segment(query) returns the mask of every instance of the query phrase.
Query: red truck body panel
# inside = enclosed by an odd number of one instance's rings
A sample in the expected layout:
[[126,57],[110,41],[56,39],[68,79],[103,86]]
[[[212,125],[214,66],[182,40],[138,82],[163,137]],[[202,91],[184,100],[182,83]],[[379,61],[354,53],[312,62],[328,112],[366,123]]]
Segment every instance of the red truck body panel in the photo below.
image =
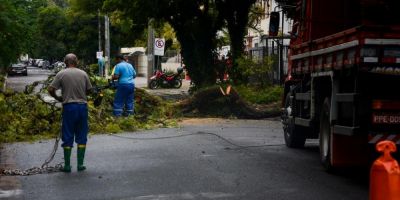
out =
[[320,138],[320,157],[323,165],[332,167],[365,164],[368,160],[369,152],[369,144],[373,144],[387,138],[396,142],[400,145],[400,97],[396,89],[400,82],[400,10],[400,0],[298,0],[294,19],[292,35],[288,56],[288,75],[285,82],[285,91],[282,103],[282,115],[286,146],[293,147],[304,145],[304,138]]
[[[400,15],[397,9],[400,3],[393,0],[386,1],[372,0],[338,0],[334,1],[318,0],[299,0],[294,22],[293,32],[295,37],[290,43],[289,64],[289,74],[298,74],[309,73],[326,69],[329,70],[333,69],[340,70],[342,67],[360,63],[359,52],[359,47],[365,44],[365,39],[400,39]],[[308,52],[313,52],[310,56],[305,56]],[[331,49],[323,53],[324,49]],[[373,17],[370,15],[383,15]],[[392,5],[394,8],[387,8]],[[385,9],[379,9],[383,6]],[[291,79],[290,75],[287,80]],[[386,8],[387,13],[384,12]]]

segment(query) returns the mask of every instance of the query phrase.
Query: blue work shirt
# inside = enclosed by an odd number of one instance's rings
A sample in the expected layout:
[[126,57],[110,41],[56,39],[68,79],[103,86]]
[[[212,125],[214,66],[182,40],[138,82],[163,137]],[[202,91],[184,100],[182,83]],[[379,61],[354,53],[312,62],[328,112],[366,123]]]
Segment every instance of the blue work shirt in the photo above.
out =
[[136,73],[132,65],[124,61],[123,61],[119,63],[118,63],[115,68],[114,75],[118,75],[119,76],[118,83],[121,84],[134,84],[134,80],[132,80],[136,77]]

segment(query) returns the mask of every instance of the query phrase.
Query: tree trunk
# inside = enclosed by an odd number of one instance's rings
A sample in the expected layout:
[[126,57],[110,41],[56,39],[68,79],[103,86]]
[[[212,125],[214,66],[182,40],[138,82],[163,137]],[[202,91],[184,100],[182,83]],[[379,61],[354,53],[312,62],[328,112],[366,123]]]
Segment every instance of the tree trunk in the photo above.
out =
[[177,23],[171,20],[170,23],[176,32],[177,38],[181,45],[182,51],[182,55],[184,59],[184,63],[191,79],[197,88],[199,88],[210,85],[215,84],[215,80],[216,75],[212,53],[216,46],[215,38],[216,32],[215,28],[207,19],[201,18],[196,21],[194,20],[188,20],[183,23]]
[[255,3],[255,0],[229,0],[219,5],[221,9],[225,9],[225,12],[224,12],[227,23],[227,25],[231,42],[232,64],[232,69],[230,70],[230,74],[233,79],[233,81],[237,82],[241,80],[242,76],[240,71],[238,71],[237,60],[239,58],[243,55],[244,49],[244,38],[246,34],[246,30],[248,22],[248,17],[250,10],[251,6]]

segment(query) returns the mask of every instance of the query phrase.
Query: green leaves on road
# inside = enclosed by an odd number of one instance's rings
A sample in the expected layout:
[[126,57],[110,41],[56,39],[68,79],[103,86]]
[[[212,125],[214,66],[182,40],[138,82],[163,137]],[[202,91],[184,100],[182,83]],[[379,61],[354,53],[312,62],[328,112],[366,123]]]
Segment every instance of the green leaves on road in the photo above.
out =
[[[54,137],[60,133],[61,121],[61,110],[43,102],[39,97],[39,95],[19,93],[15,93],[11,91],[0,92],[0,143],[20,141],[27,141]],[[106,89],[104,93],[103,103],[98,107],[94,107],[92,99],[89,100],[89,123],[90,133],[114,133],[124,131],[134,131],[140,129],[148,129],[158,127],[168,127],[176,125],[172,107],[168,104],[164,103],[159,97],[155,97],[150,95],[141,89],[136,89],[136,99],[135,108],[136,116],[116,118],[112,116],[112,103],[114,95],[114,90]]]

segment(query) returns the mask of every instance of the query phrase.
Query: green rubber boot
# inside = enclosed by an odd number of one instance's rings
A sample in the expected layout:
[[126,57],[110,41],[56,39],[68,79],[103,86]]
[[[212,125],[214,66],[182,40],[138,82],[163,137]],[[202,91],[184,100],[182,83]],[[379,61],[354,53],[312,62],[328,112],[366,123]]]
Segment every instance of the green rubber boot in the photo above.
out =
[[62,170],[64,172],[70,173],[71,171],[70,159],[72,150],[72,147],[66,147],[62,148],[64,149],[64,166]]
[[86,167],[82,164],[84,163],[84,159],[86,147],[86,145],[78,145],[77,154],[77,158],[78,164],[77,169],[78,171],[82,171],[86,169]]

